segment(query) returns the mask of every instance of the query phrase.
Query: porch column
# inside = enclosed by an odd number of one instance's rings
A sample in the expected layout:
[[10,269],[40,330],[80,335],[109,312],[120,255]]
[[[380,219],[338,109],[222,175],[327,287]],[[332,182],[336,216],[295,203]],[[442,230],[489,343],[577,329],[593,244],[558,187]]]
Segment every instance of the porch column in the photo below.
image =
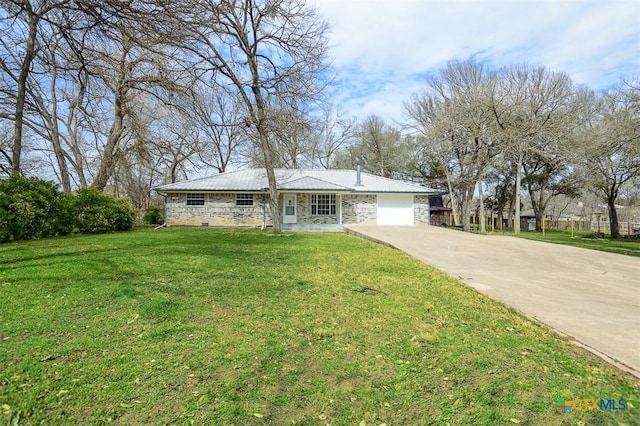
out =
[[338,194],[339,202],[339,224],[342,225],[342,193],[340,193]]

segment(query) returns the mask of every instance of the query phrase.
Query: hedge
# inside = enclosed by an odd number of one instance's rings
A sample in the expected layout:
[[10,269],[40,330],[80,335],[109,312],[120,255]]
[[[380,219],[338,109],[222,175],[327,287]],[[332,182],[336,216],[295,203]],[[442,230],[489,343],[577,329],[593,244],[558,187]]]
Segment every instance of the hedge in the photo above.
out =
[[30,178],[19,176],[13,176],[0,181],[0,242],[67,235],[73,232],[80,233],[92,233],[129,230],[134,226],[135,214],[125,200],[120,200],[91,188],[80,189],[75,196],[60,191],[55,183],[37,178]]

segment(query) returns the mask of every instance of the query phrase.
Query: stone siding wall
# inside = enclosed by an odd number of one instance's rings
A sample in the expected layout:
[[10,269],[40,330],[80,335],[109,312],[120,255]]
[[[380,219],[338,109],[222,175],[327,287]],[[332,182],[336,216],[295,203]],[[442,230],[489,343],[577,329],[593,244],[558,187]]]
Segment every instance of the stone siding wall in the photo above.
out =
[[414,224],[418,225],[429,224],[429,204],[427,195],[414,195]]
[[376,224],[377,220],[377,195],[373,194],[346,194],[342,196],[342,205],[343,211],[342,216],[343,220],[343,224]]
[[[205,206],[186,206],[186,194],[181,194],[167,194],[167,225],[193,225],[200,226],[205,223],[211,226],[231,226],[235,225],[252,226],[260,226],[262,222],[262,194],[254,194],[253,206],[236,206],[236,193],[211,193],[205,194]],[[267,196],[267,225],[271,224],[270,219]]]
[[[262,194],[255,193],[253,206],[236,206],[236,193],[211,193],[205,194],[205,206],[186,206],[186,194],[167,194],[167,224],[172,225],[187,225],[200,226],[205,223],[211,226],[260,226],[262,222]],[[377,194],[342,194],[342,224],[377,224]],[[339,225],[339,205],[336,205],[336,215],[311,215],[311,194],[303,193],[297,193],[297,216],[298,224],[319,225]],[[429,224],[429,212],[428,197],[424,195],[415,195],[414,200],[414,224]],[[268,196],[266,196],[266,210],[267,226],[271,225]],[[340,196],[336,194],[336,203],[339,204]],[[282,206],[282,194],[279,202]]]
[[297,218],[298,224],[323,225],[332,225],[339,224],[339,195],[336,195],[336,215],[311,215],[311,194],[305,193],[297,193],[297,208],[298,206]]

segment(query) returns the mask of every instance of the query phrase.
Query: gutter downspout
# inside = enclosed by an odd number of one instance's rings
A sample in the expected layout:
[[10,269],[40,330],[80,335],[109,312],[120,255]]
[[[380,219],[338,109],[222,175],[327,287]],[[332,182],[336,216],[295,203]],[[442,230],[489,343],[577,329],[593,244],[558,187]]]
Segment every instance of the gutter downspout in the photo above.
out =
[[159,192],[156,192],[156,193],[164,198],[164,223],[160,225],[155,228],[156,230],[162,228],[167,227],[167,215],[168,211],[167,202],[167,197],[166,195]]
[[262,194],[262,223],[261,230],[264,230],[266,227],[266,194],[267,188],[264,188],[261,190]]

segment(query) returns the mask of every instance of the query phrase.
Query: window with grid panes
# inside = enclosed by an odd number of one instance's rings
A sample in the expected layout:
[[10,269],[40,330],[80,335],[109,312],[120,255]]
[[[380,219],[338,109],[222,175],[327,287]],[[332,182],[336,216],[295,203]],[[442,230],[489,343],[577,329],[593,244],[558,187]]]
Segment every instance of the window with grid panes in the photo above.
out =
[[336,215],[336,201],[335,194],[312,194],[311,199],[311,215]]
[[205,204],[205,194],[201,193],[188,193],[186,199],[186,205],[189,206],[204,206]]
[[253,206],[253,194],[245,194],[240,193],[236,194],[236,206]]

